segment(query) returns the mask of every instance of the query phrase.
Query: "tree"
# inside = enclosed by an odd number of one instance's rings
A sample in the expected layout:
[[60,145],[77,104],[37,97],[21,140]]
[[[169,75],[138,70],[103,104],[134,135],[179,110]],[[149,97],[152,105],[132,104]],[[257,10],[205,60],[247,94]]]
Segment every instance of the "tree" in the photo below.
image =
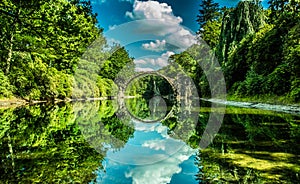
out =
[[217,19],[218,19],[219,15],[220,15],[219,10],[219,4],[214,2],[213,0],[203,0],[201,4],[200,5],[199,13],[197,16],[197,21],[200,27],[198,31],[198,34],[201,34],[203,30],[204,25],[209,21],[213,21]]
[[202,38],[211,48],[215,48],[218,44],[219,43],[219,39],[221,31],[221,27],[222,23],[221,24],[221,19],[217,19],[219,20],[212,21],[208,21],[203,27],[203,31]]
[[219,5],[218,3],[214,3],[213,0],[203,0],[201,5],[200,3],[200,6],[199,15],[197,15],[197,21],[200,27],[197,33],[211,48],[215,48],[217,44],[219,41],[219,39],[221,28],[222,23],[220,18],[221,16]]
[[113,80],[116,79],[117,75],[126,65],[127,64],[133,63],[133,59],[129,57],[129,55],[125,48],[120,46],[115,46],[117,47],[113,48],[113,51],[110,57],[104,62],[102,68],[101,66],[100,76]]
[[284,25],[286,27],[292,27],[299,23],[300,15],[300,4],[299,0],[269,0],[268,2],[270,6],[269,7],[270,11],[271,10],[270,18],[270,22],[276,24]]
[[6,0],[0,2],[0,17],[1,15],[0,24],[1,29],[0,34],[0,39],[1,43],[2,43],[0,47],[1,51],[1,60],[5,61],[2,63],[3,71],[6,75],[9,73],[13,56],[14,45],[18,32],[21,32],[23,27],[27,26],[23,20],[33,16],[40,7],[42,3],[41,1],[27,0],[29,1],[20,1],[22,0],[16,1]]
[[0,46],[0,68],[5,76],[3,79],[8,78],[16,90],[14,95],[19,97],[32,99],[49,98],[64,98],[70,96],[71,87],[70,83],[71,75],[75,71],[79,58],[90,44],[99,36],[102,30],[96,26],[97,21],[96,16],[92,11],[89,1],[77,1],[55,0],[51,1],[35,0],[21,1],[23,0],[5,0],[0,2],[0,40],[2,44]]
[[20,1],[14,1],[8,0],[0,3],[0,17],[4,19],[0,21],[2,29],[1,38],[2,43],[4,43],[1,49],[1,60],[5,61],[2,66],[6,75],[8,75],[12,66],[14,52],[29,52],[34,56],[42,56],[49,67],[54,67],[59,70],[64,70],[68,73],[73,73],[76,65],[77,59],[82,54],[85,49],[95,38],[99,36],[101,29],[95,27],[96,21],[95,15],[92,14],[89,6],[83,6],[76,4],[72,4],[64,0],[58,0],[53,2],[41,1]]

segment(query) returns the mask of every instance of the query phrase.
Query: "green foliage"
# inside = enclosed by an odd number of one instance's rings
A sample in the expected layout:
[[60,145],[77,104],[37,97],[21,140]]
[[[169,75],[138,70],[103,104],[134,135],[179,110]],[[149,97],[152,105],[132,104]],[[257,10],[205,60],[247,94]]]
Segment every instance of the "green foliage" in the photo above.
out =
[[126,94],[130,96],[138,96],[143,97],[147,99],[149,99],[155,96],[155,91],[158,90],[159,94],[163,96],[167,96],[173,94],[173,90],[171,85],[170,85],[168,81],[167,81],[163,78],[159,76],[151,75],[147,75],[149,76],[145,76],[138,78],[137,78],[132,81],[131,81],[126,90]]
[[77,65],[78,59],[83,53],[88,45],[95,39],[100,36],[101,30],[95,26],[97,22],[96,15],[92,13],[91,5],[89,1],[69,1],[63,0],[49,1],[15,1],[8,0],[0,2],[0,36],[1,40],[0,53],[0,67],[8,79],[15,90],[7,89],[15,95],[30,100],[64,98],[71,96],[72,78],[71,76],[74,72]]
[[27,98],[28,100],[49,99],[59,98],[63,99],[71,95],[71,91],[72,83],[70,75],[58,70],[54,68],[49,67],[44,63],[43,63],[41,59],[37,57],[31,58],[30,54],[22,53],[15,53],[16,60],[22,60],[22,63],[18,63],[12,67],[9,77],[12,85],[16,87],[15,94],[23,98]]
[[10,83],[9,78],[8,80],[7,76],[5,76],[3,72],[0,69],[0,98],[3,97],[11,97],[12,95],[13,87]]
[[248,53],[252,43],[252,35],[249,35],[241,41],[239,45],[234,49],[231,50],[228,55],[228,61],[223,64],[223,69],[225,76],[227,88],[229,88],[230,89],[235,82],[242,81],[245,79],[246,74],[249,69],[249,65],[247,62],[247,53]]
[[[293,81],[299,79],[299,55],[299,33],[295,31],[295,27],[288,32],[288,36],[283,36],[284,32],[281,27],[275,27],[271,25],[268,25],[255,34],[247,36],[235,50],[232,50],[227,63],[224,68],[228,86],[229,88],[234,83],[234,87],[230,90],[236,94],[251,96],[261,94],[271,94],[285,96],[292,90],[291,85]],[[297,94],[297,90],[300,86],[297,86],[297,81],[293,87],[293,94]],[[257,74],[255,75],[244,75],[250,70]],[[294,98],[296,102],[297,98]]]
[[[265,80],[264,76],[258,74],[252,71],[251,71],[247,73],[246,78],[243,82],[237,83],[235,84],[236,86],[233,87],[233,90],[237,95],[242,95],[251,96],[259,94],[263,94],[267,92],[266,91],[264,85],[266,78]],[[236,90],[234,87],[238,88]]]
[[247,35],[252,34],[258,31],[264,26],[265,22],[265,17],[263,8],[260,2],[255,0],[256,1],[240,1],[236,8],[229,9],[225,9],[222,20],[222,24],[220,36],[220,41],[218,45],[216,50],[217,52],[217,56],[219,60],[224,65],[228,60],[229,53],[236,48],[239,44]]
[[205,25],[203,25],[202,37],[201,37],[207,44],[213,48],[214,48],[218,45],[219,41],[219,39],[221,31],[221,19],[217,19],[219,20],[209,21],[207,21]]
[[[300,78],[300,24],[299,1],[276,0],[272,0],[270,9],[264,11],[259,1],[245,1],[239,2],[236,8],[229,9],[223,8],[222,26],[217,18],[204,19],[203,9],[200,23],[202,24],[201,37],[217,52],[217,56],[222,64],[222,69],[225,75],[226,85],[228,90],[231,95],[247,97],[268,96],[280,96],[291,99],[295,102],[299,102]],[[192,51],[192,47],[186,51],[176,55],[172,56],[172,59],[187,71],[188,75],[195,81],[198,89],[201,93],[201,96],[209,96],[210,87],[205,77],[212,71],[209,67],[205,68],[206,73],[195,65],[207,60],[199,57]],[[269,24],[264,23],[267,15],[269,18]]]
[[218,43],[221,29],[221,18],[220,20],[221,14],[219,4],[214,2],[213,0],[203,0],[200,5],[199,13],[197,16],[197,23],[198,23],[200,27],[197,33],[210,47],[215,48]]
[[296,102],[300,102],[300,79],[297,79],[293,81],[291,85],[291,90],[289,96]]
[[[199,64],[199,62],[202,62],[198,60],[199,58],[197,57],[201,49],[195,48],[192,47],[185,51],[179,54],[172,55],[170,58],[173,62],[177,63],[190,78],[193,79],[194,82],[196,86],[199,90],[204,95],[203,91],[201,90],[203,89],[202,87],[206,80],[205,75],[202,79],[202,77],[204,74],[202,69]],[[202,59],[206,59],[206,56],[202,56],[204,57],[199,57]]]
[[115,83],[110,79],[106,78],[102,78],[100,75],[98,78],[97,85],[98,89],[99,87],[100,96],[115,96],[117,91],[117,87]]
[[77,117],[76,120],[80,128],[81,133],[90,144],[90,145],[105,156],[107,149],[102,146],[109,145],[112,150],[117,150],[123,147],[131,136],[133,136],[134,129],[132,125],[128,122],[119,119],[115,113],[118,107],[117,106],[116,101],[94,101],[96,102],[82,103],[75,103],[74,108],[74,112]]
[[[248,108],[227,107],[225,117],[221,127],[213,142],[208,148],[199,151],[199,164],[200,168],[198,178],[207,182],[218,183],[292,183],[299,180],[297,176],[299,169],[298,159],[290,156],[298,153],[299,149],[299,144],[297,138],[299,138],[299,126],[295,121],[296,116],[288,114],[278,114],[277,112],[260,110]],[[209,117],[211,111],[211,107],[208,112],[203,112],[200,114],[199,121],[197,128],[201,130],[199,136],[203,132]],[[274,177],[275,172],[279,176]],[[281,151],[282,154],[275,155]],[[285,170],[281,168],[290,168]]]
[[104,62],[102,68],[101,66],[100,76],[113,80],[115,80],[117,76],[118,73],[124,68],[126,64],[129,64],[133,62],[133,59],[129,57],[128,53],[125,49],[124,47],[117,46],[113,49],[112,53],[108,59]]
[[[258,95],[265,96],[283,96],[287,98],[292,99],[296,102],[299,101],[300,58],[300,48],[299,44],[300,39],[299,18],[299,2],[293,1],[271,1],[270,9],[263,12],[261,6],[258,2],[240,2],[236,8],[226,12],[223,17],[222,31],[219,33],[219,29],[208,31],[207,35],[219,34],[220,38],[217,48],[218,57],[222,60],[222,68],[225,75],[227,88],[232,95],[249,97]],[[264,24],[264,14],[269,16],[271,24]],[[204,92],[208,85],[200,85],[205,88],[200,90]],[[252,12],[250,17],[249,12]],[[215,39],[210,38],[211,41]]]
[[[116,102],[112,101],[96,101],[98,102],[84,103],[45,105],[46,104],[22,107],[14,109],[0,109],[0,158],[2,162],[0,166],[0,181],[6,183],[88,183],[97,177],[94,171],[102,167],[101,163],[107,151],[105,145],[112,145],[112,148],[118,149],[125,145],[129,138],[133,136],[134,128],[122,122],[115,114],[117,110]],[[87,138],[95,138],[97,148],[104,150],[102,155],[93,145],[92,141]]]
[[200,26],[200,28],[198,32],[201,33],[203,28],[207,23],[209,21],[213,21],[218,18],[219,14],[219,4],[214,2],[213,0],[203,0],[200,5],[199,14],[197,16],[197,21]]
[[270,14],[270,22],[273,24],[275,24],[281,27],[292,27],[296,25],[300,18],[300,4],[299,0],[269,0],[268,2],[270,6],[271,13]]
[[13,183],[17,182],[26,183],[38,183],[42,182],[51,183],[67,183],[71,181],[78,183],[87,183],[96,177],[92,172],[99,167],[103,156],[98,153],[86,142],[75,121],[73,110],[71,104],[67,105],[59,104],[61,105],[47,106],[43,105],[35,106],[30,106],[14,109],[0,110],[0,147],[1,145],[0,157],[3,162],[0,167],[1,174],[0,180],[5,183]]

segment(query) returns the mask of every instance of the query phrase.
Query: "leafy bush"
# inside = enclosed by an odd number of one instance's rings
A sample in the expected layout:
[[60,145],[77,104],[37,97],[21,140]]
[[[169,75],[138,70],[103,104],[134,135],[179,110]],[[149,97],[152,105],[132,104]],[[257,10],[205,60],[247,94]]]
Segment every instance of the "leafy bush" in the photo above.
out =
[[288,70],[288,66],[286,65],[280,65],[269,75],[267,77],[266,85],[268,89],[269,93],[271,93],[277,95],[285,95],[290,89],[290,85],[291,85],[290,81],[291,75],[289,71]]
[[265,94],[266,92],[266,90],[264,86],[266,79],[265,77],[256,73],[252,71],[251,71],[247,73],[246,79],[242,82],[236,84],[235,88],[237,88],[235,92],[235,94],[240,95],[244,95],[253,96],[259,94]]
[[3,75],[5,74],[0,70],[0,97],[10,97],[12,96],[13,86],[11,86],[9,81],[7,77],[8,76]]
[[289,95],[295,102],[300,102],[300,79],[296,79],[298,80],[294,80],[292,83],[291,87],[291,91]]

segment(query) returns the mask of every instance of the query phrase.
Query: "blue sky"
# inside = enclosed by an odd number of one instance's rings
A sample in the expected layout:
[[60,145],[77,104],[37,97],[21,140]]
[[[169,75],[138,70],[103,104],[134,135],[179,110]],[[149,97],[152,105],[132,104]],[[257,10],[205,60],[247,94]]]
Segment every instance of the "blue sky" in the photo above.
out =
[[[92,0],[93,9],[98,15],[98,20],[99,24],[104,30],[104,34],[110,43],[115,42],[120,44],[126,48],[129,52],[130,56],[134,57],[138,70],[143,67],[142,71],[156,70],[167,65],[168,64],[167,60],[170,55],[183,51],[190,46],[195,43],[195,33],[199,27],[196,22],[196,18],[201,0],[144,0]],[[226,6],[230,7],[235,5],[240,1],[236,0],[215,0],[221,7]],[[266,0],[262,3],[266,6]]]
[[[93,7],[93,11],[98,13],[98,18],[100,26],[102,26],[106,32],[110,26],[117,25],[130,21],[130,19],[126,18],[125,15],[127,11],[132,11],[133,9],[134,0],[92,0]],[[173,11],[174,15],[182,17],[183,21],[183,25],[196,32],[198,28],[198,26],[195,20],[198,13],[199,5],[201,2],[201,0],[157,0],[157,2],[166,3],[171,6]],[[215,0],[215,2],[219,3],[220,7],[226,6],[231,7],[236,5],[240,0]],[[263,1],[264,6],[267,6],[267,0]],[[141,0],[144,1],[146,0]]]

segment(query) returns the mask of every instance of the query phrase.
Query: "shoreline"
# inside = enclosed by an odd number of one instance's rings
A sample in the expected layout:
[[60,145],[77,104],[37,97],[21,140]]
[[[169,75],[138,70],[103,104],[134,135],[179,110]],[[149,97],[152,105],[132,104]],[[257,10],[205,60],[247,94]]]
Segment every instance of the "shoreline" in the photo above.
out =
[[281,112],[286,113],[300,115],[300,106],[298,105],[279,105],[266,103],[256,102],[248,102],[230,101],[226,101],[219,99],[210,99],[200,98],[201,100],[214,103],[222,104],[230,106],[242,107],[247,108],[260,109],[264,110],[268,110],[277,112]]
[[[61,99],[55,99],[54,101],[40,100],[27,101],[27,100],[15,98],[9,99],[0,99],[0,109],[7,108],[13,108],[27,105],[31,105],[43,103],[52,103],[69,102],[78,102],[89,101],[108,100],[112,100],[116,98],[114,97],[100,97],[96,98],[79,98],[75,99],[67,98],[63,100]],[[127,99],[132,98],[137,98],[134,96],[124,96],[123,98]]]
[[26,100],[22,99],[19,99],[15,98],[13,99],[0,99],[0,108],[10,108],[17,107],[25,105],[29,104],[28,103]]
[[[288,113],[293,114],[300,115],[300,106],[298,105],[279,105],[266,103],[256,102],[247,102],[235,101],[216,99],[212,99],[200,98],[201,100],[209,102],[227,105],[232,106],[257,109],[268,110],[272,111]],[[88,98],[74,99],[70,99],[68,98],[63,100],[59,99],[55,99],[53,102],[47,101],[30,101],[30,102],[23,99],[17,99],[19,98],[11,99],[0,99],[0,107],[1,109],[6,108],[13,108],[28,105],[32,105],[42,103],[46,103],[50,102],[51,103],[70,102],[85,101],[106,100],[114,99],[114,97],[101,97],[97,98]],[[123,98],[136,98],[133,96],[126,96]]]

